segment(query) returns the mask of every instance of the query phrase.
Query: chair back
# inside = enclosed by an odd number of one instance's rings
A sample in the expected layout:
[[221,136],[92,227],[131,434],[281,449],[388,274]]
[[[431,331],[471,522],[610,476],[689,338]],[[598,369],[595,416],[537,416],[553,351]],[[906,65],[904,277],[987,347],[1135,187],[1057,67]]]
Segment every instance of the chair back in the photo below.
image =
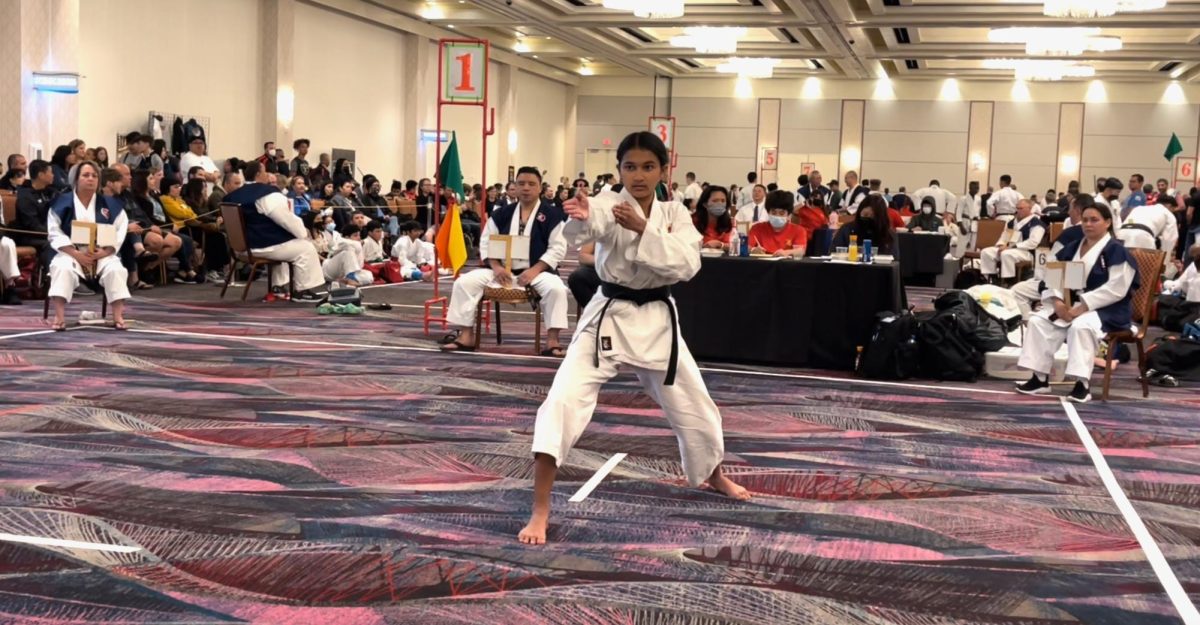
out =
[[15,224],[17,212],[17,201],[15,193],[5,190],[0,190],[0,209],[2,209],[2,214],[0,214],[0,223],[7,225]]
[[853,222],[855,219],[855,215],[843,214],[838,217],[839,226],[845,225],[845,224]]
[[1004,231],[1006,227],[1007,223],[1000,220],[981,220],[977,222],[978,230],[975,250],[979,251],[996,245]]
[[416,201],[405,199],[395,199],[394,212],[407,217],[411,219],[416,217],[417,213]]
[[226,237],[232,252],[237,255],[251,256],[245,234],[245,225],[240,205],[229,203],[221,203],[220,209],[224,224]]
[[326,207],[327,203],[325,200],[314,199],[310,201],[310,206],[312,211],[321,211]]
[[1144,338],[1151,318],[1158,288],[1159,280],[1164,268],[1166,253],[1160,250],[1129,248],[1128,252],[1135,262],[1140,282],[1139,288],[1134,292],[1132,304],[1132,314],[1133,320],[1138,326],[1138,338]]
[[1062,233],[1065,228],[1065,222],[1056,222],[1050,224],[1049,233],[1049,243],[1053,244]]

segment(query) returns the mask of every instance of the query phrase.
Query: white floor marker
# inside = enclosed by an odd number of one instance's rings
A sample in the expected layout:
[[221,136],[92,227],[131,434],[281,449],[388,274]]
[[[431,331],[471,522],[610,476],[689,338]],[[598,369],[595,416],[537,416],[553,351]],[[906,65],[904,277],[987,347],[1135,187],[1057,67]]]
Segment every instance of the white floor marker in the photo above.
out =
[[27,536],[4,533],[0,533],[0,541],[46,546],[60,547],[74,549],[81,549],[122,553],[131,553],[141,551],[141,547],[100,543],[96,543],[59,539],[31,536]]
[[1164,589],[1182,618],[1185,625],[1200,625],[1200,613],[1191,601],[1149,531],[1124,492],[1087,428],[1079,416],[1073,404],[1064,398],[1060,401],[1114,502],[1132,531]]
[[617,453],[610,458],[568,501],[574,503],[582,502],[600,483],[627,455],[626,453]]

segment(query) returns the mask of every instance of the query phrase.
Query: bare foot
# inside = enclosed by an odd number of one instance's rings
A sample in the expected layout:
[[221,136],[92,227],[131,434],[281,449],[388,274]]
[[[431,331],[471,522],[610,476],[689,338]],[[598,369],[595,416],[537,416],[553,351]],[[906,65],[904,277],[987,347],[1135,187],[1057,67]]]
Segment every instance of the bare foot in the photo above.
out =
[[732,499],[740,501],[746,501],[752,499],[752,494],[745,488],[735,483],[723,474],[718,468],[709,479],[708,483],[710,487],[719,492]]
[[548,511],[543,512],[534,509],[529,522],[519,534],[519,541],[524,544],[533,545],[538,545],[545,544],[549,515]]

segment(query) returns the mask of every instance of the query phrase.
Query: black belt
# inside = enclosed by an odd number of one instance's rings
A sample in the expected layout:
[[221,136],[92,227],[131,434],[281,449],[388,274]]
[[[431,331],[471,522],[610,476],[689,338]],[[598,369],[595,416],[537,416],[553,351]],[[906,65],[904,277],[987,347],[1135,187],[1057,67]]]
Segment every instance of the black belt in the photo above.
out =
[[608,309],[612,302],[618,300],[629,301],[639,306],[654,302],[662,302],[666,304],[670,313],[672,330],[672,337],[670,358],[664,381],[664,386],[672,386],[676,376],[679,346],[678,341],[679,330],[676,309],[670,300],[671,294],[670,287],[666,286],[650,289],[633,289],[612,283],[602,282],[601,291],[608,300],[604,305],[599,316],[596,328],[597,334],[594,358],[594,366],[599,367],[599,361],[601,342],[600,333],[602,324]]
[[1153,231],[1146,225],[1134,223],[1129,223],[1122,225],[1121,230],[1139,230],[1145,232],[1155,239],[1156,249],[1161,249],[1162,242]]

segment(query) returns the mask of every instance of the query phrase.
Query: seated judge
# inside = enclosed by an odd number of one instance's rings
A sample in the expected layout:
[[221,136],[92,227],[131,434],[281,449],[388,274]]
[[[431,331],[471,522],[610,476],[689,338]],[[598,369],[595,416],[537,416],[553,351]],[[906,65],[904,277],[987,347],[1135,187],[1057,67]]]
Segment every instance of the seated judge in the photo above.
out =
[[857,236],[856,244],[861,247],[864,241],[868,240],[872,241],[873,254],[896,255],[897,251],[887,203],[881,194],[871,194],[861,202],[854,221],[844,224],[834,236],[833,248],[850,246],[850,235]]
[[[495,212],[481,236],[480,255],[486,267],[460,276],[454,284],[447,321],[457,330],[443,339],[442,351],[473,351],[475,313],[485,288],[498,286],[505,288],[533,288],[540,296],[548,330],[547,347],[541,355],[562,358],[565,352],[559,340],[560,331],[567,328],[568,291],[556,269],[568,250],[563,231],[567,215],[551,201],[541,199],[542,177],[538,168],[526,166],[519,169],[516,178],[518,201]],[[530,238],[529,261],[512,260],[512,273],[507,269],[503,258],[488,257],[490,238],[498,235],[522,235]]]
[[804,256],[808,240],[808,232],[801,226],[791,223],[790,219],[795,202],[792,192],[779,190],[768,194],[765,203],[768,214],[768,222],[754,225],[750,230],[747,241],[752,254],[763,254],[782,257],[789,256],[798,258]]
[[924,196],[921,200],[921,205],[920,212],[908,221],[908,232],[936,232],[943,226],[943,221],[936,211],[936,200],[931,196]]
[[[1067,245],[1076,243],[1084,237],[1081,221],[1082,210],[1096,206],[1093,196],[1086,194],[1077,194],[1070,203],[1068,209],[1068,218],[1064,223],[1064,229],[1052,245],[1050,250],[1051,256],[1056,255]],[[1041,301],[1041,285],[1045,267],[1035,263],[1033,278],[1018,282],[1012,286],[1010,290],[1015,296],[1023,318],[1028,318],[1032,312],[1033,306]]]
[[[1130,329],[1132,325],[1132,294],[1138,288],[1139,280],[1135,262],[1122,243],[1113,236],[1113,215],[1110,206],[1101,202],[1082,211],[1083,238],[1062,248],[1055,257],[1060,261],[1079,261],[1085,264],[1086,285],[1067,305],[1062,291],[1041,285],[1043,309],[1030,317],[1018,366],[1033,373],[1031,378],[1016,388],[1017,392],[1032,395],[1050,393],[1048,377],[1054,362],[1054,355],[1065,340],[1068,348],[1066,376],[1077,381],[1067,399],[1078,404],[1091,400],[1090,383],[1097,346],[1105,333]],[[1153,281],[1158,276],[1146,276]]]
[[[103,289],[111,306],[116,330],[126,330],[124,315],[125,301],[130,298],[127,270],[123,267],[117,252],[123,244],[128,226],[128,219],[119,202],[107,199],[100,192],[101,169],[95,162],[84,161],[76,168],[74,178],[67,180],[70,188],[55,200],[48,214],[49,245],[57,251],[49,267],[50,281],[49,295],[54,309],[53,330],[65,331],[65,308],[85,275],[95,278]],[[76,221],[110,225],[116,229],[114,245],[98,249],[94,252],[77,249],[71,241],[72,223]]]
[[256,257],[280,262],[271,268],[273,285],[277,291],[286,294],[288,285],[292,282],[289,265],[295,269],[294,287],[300,292],[296,299],[303,301],[315,301],[319,299],[314,291],[325,284],[320,259],[315,248],[308,240],[308,234],[301,219],[293,212],[285,195],[276,187],[266,184],[268,174],[260,163],[252,161],[246,164],[245,175],[251,182],[225,196],[224,202],[238,205],[244,222],[247,245]]
[[702,235],[702,248],[729,251],[734,230],[734,223],[728,211],[728,202],[729,194],[723,186],[710,185],[700,194],[693,217],[693,222]]
[[1016,266],[1018,262],[1030,262],[1034,260],[1034,252],[1041,243],[1046,231],[1045,225],[1033,212],[1033,203],[1027,199],[1017,201],[1015,218],[1007,223],[1006,228],[995,246],[981,251],[981,271],[986,277],[993,278],[998,274],[1004,280],[1013,280],[1016,276]]
[[759,184],[755,184],[750,193],[750,197],[751,201],[737,208],[735,219],[737,224],[740,226],[744,224],[746,233],[754,224],[767,222],[768,216],[765,206],[765,200],[768,193],[766,186]]

